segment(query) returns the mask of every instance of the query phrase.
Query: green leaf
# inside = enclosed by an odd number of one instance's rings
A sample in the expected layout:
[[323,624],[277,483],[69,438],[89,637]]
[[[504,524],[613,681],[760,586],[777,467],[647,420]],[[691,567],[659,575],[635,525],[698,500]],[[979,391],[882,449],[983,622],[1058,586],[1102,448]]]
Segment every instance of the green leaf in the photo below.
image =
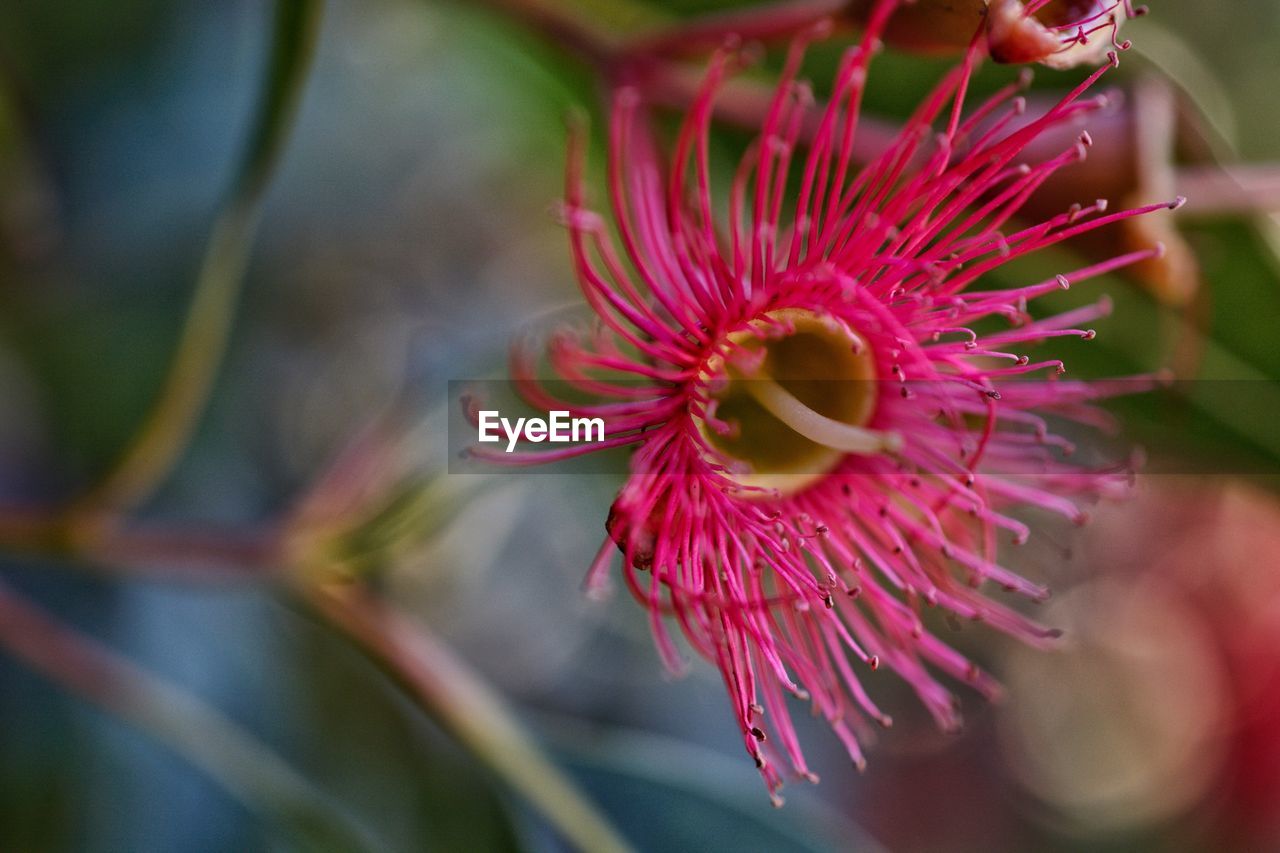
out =
[[283,150],[319,34],[321,0],[277,0],[273,36],[258,112],[237,176],[207,244],[187,318],[161,391],[136,435],[108,475],[82,502],[86,511],[120,512],[142,503],[164,479],[185,450],[204,411],[226,351],[250,251],[269,180]]
[[736,761],[704,747],[655,734],[628,729],[592,727],[580,720],[544,718],[543,729],[549,733],[558,755],[640,850],[760,850],[814,853],[839,850],[877,853],[884,848],[864,831],[800,787],[793,789],[783,809],[774,809],[749,760]]

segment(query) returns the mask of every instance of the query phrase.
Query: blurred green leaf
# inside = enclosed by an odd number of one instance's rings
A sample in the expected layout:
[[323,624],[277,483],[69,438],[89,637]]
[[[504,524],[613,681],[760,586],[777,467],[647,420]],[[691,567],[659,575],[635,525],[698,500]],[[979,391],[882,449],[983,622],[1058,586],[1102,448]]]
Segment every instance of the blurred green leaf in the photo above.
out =
[[782,809],[770,808],[765,790],[747,760],[736,761],[698,745],[631,729],[593,727],[567,718],[544,718],[544,725],[563,760],[640,850],[766,850],[772,853],[828,853],[836,850],[880,853],[882,846],[844,816],[798,787]]
[[[1181,311],[1163,306],[1114,275],[1076,285],[1069,292],[1046,296],[1034,310],[1045,315],[1091,302],[1106,294],[1113,302],[1112,315],[1095,323],[1099,335],[1092,341],[1056,339],[1052,346],[1055,357],[1063,357],[1072,378],[1123,377],[1178,366],[1178,381],[1167,391],[1119,398],[1108,405],[1122,420],[1125,438],[1146,448],[1152,459],[1150,470],[1248,475],[1280,473],[1280,434],[1274,427],[1280,417],[1280,350],[1273,345],[1274,330],[1280,321],[1280,288],[1271,249],[1252,224],[1239,220],[1221,220],[1185,228],[1203,267],[1206,305]],[[992,280],[1009,286],[1043,278],[1047,270],[1068,272],[1081,262],[1067,251],[1044,252],[1034,263],[1017,263],[993,274]]]
[[0,648],[75,697],[121,719],[171,748],[225,787],[227,791],[309,849],[376,850],[379,844],[275,753],[216,708],[200,698],[146,672],[112,650],[53,617],[10,586],[0,583]]
[[205,408],[224,357],[252,243],[269,178],[283,150],[320,31],[322,0],[277,0],[271,50],[265,71],[260,104],[237,177],[209,240],[186,321],[164,383],[154,405],[114,468],[82,502],[87,510],[114,512],[128,509],[145,500],[168,473],[186,447]]
[[494,781],[479,763],[434,723],[414,710],[369,661],[332,632],[298,618],[296,639],[286,650],[294,657],[289,684],[301,713],[296,721],[302,743],[325,745],[307,756],[307,768],[352,809],[377,827],[393,850],[517,850],[515,830]]

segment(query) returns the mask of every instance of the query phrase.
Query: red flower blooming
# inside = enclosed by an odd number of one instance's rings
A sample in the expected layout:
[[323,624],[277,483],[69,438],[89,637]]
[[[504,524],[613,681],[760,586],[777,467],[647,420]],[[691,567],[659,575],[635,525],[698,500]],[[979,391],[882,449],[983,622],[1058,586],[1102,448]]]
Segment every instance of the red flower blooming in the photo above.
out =
[[[1044,413],[1096,425],[1103,416],[1091,403],[1116,386],[1060,379],[1061,361],[1030,361],[1020,348],[1060,336],[1093,337],[1085,325],[1108,311],[1106,300],[1055,317],[1033,319],[1026,308],[1034,298],[1159,254],[1158,245],[1015,289],[976,289],[986,274],[1017,257],[1162,205],[1106,214],[1106,201],[1074,206],[1037,225],[1010,225],[1023,202],[1050,174],[1085,157],[1089,137],[1044,163],[1022,163],[1019,153],[1043,131],[1095,110],[1102,100],[1084,96],[1117,55],[1043,115],[1027,123],[1015,83],[966,116],[963,96],[982,51],[980,39],[930,93],[878,161],[858,172],[849,163],[867,68],[895,2],[879,2],[860,42],[842,57],[828,105],[819,111],[797,74],[810,34],[794,42],[760,134],[736,169],[723,222],[714,213],[707,138],[717,90],[736,60],[731,50],[717,53],[664,166],[637,88],[620,84],[612,100],[608,176],[618,251],[604,218],[584,206],[580,138],[572,147],[564,208],[578,277],[600,324],[586,339],[568,330],[555,334],[547,354],[560,379],[599,400],[564,399],[536,376],[533,353],[516,351],[514,378],[532,405],[605,420],[605,441],[544,452],[483,454],[502,462],[542,462],[614,446],[633,446],[632,472],[609,514],[607,538],[589,574],[589,587],[603,585],[615,546],[623,552],[626,584],[649,610],[658,647],[669,667],[682,665],[667,620],[722,673],[747,747],[775,799],[785,768],[810,779],[785,696],[811,701],[862,767],[858,736],[868,720],[890,723],[865,692],[857,668],[885,665],[908,682],[942,727],[958,725],[955,702],[938,673],[994,696],[998,684],[924,627],[921,606],[934,606],[1035,643],[1055,634],[981,592],[985,581],[1039,600],[1047,593],[997,562],[997,533],[1025,541],[1030,530],[1005,510],[1029,504],[1082,520],[1080,501],[1124,488],[1127,471],[1087,469],[1068,463]],[[1073,44],[1086,27],[1074,27],[1063,44]]]

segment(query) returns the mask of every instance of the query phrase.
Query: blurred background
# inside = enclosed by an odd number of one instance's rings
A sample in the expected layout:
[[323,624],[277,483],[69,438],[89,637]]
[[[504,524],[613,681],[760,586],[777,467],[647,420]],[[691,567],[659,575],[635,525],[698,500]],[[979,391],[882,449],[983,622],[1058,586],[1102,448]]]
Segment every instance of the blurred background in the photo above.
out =
[[[552,215],[563,177],[566,114],[582,109],[593,125],[592,175],[601,163],[599,84],[571,54],[483,3],[327,0],[323,4],[177,0],[0,2],[0,850],[564,850],[583,843],[527,791],[552,778],[639,850],[1280,850],[1280,405],[1280,241],[1269,210],[1280,206],[1280,102],[1275,97],[1280,8],[1270,0],[1161,0],[1123,32],[1136,44],[1108,85],[1124,91],[1094,147],[1127,151],[1084,191],[1119,203],[1185,173],[1190,205],[1158,226],[1192,263],[1103,279],[1049,307],[1111,295],[1117,308],[1093,342],[1061,348],[1074,376],[1100,377],[1172,366],[1183,381],[1176,405],[1127,400],[1119,410],[1151,461],[1130,502],[1098,508],[1083,530],[1035,517],[1036,537],[1008,562],[1056,591],[1039,616],[1068,632],[1060,652],[1033,652],[976,625],[948,637],[1003,678],[1010,697],[995,707],[963,694],[967,725],[960,735],[939,734],[889,673],[868,685],[895,713],[859,775],[824,725],[804,718],[801,735],[822,785],[789,785],[785,809],[772,809],[737,735],[717,672],[696,659],[680,681],[664,675],[642,611],[624,595],[599,603],[579,593],[621,473],[448,474],[449,380],[501,377],[511,336],[581,314],[564,235]],[[261,554],[263,531],[282,533],[292,572],[359,577],[443,655],[469,674],[426,698],[318,609],[274,584],[280,553]],[[200,353],[219,367],[180,447],[138,439],[178,352]],[[872,67],[868,111],[889,123],[906,115],[950,60],[889,49]],[[731,4],[702,0],[565,0],[559,5],[606,31],[622,33]],[[1001,272],[1009,284],[1079,265],[1086,244]],[[519,733],[519,747],[468,730],[489,712]],[[839,53],[840,44],[816,47],[808,71],[820,89]],[[1083,73],[1037,70],[1036,90],[1062,91]],[[713,154],[728,165],[747,137],[726,129]],[[1017,71],[992,65],[976,81],[980,93],[1008,82]],[[40,507],[89,506],[69,523],[45,522]],[[173,459],[160,473],[119,461],[133,447],[146,459]],[[210,317],[193,337],[187,311],[198,293]],[[204,389],[201,368],[189,368],[175,387]]]

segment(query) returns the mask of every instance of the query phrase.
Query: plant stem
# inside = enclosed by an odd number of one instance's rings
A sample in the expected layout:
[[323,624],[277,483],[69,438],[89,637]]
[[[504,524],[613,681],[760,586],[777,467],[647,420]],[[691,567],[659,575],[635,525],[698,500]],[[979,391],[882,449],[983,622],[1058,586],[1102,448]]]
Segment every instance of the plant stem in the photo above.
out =
[[719,48],[728,40],[773,41],[791,37],[809,27],[849,11],[850,0],[788,0],[726,11],[713,12],[629,41],[626,46],[628,53],[653,56],[694,53]]
[[[216,581],[243,579],[271,580],[303,603],[309,611],[353,643],[400,686],[421,711],[441,723],[449,734],[541,813],[567,839],[586,851],[624,851],[630,848],[597,810],[541,752],[500,698],[439,641],[407,617],[358,588],[328,589],[298,578],[276,531],[235,535],[151,528],[113,528],[94,541],[92,553],[84,551],[84,542],[67,537],[64,523],[56,514],[12,509],[0,513],[0,548],[48,556],[80,558],[96,565],[109,566],[115,577],[155,573],[169,580]],[[145,676],[37,611],[0,584],[0,645],[74,692],[145,727],[155,722],[160,738],[172,743],[177,717],[152,720],[153,709],[113,705],[135,694],[107,695],[105,683],[135,685]],[[142,701],[161,695],[157,687],[142,695]],[[203,725],[202,711],[196,710],[195,727]],[[45,645],[50,658],[40,656]]]
[[483,4],[511,19],[517,21],[555,45],[576,56],[590,66],[602,71],[610,68],[620,53],[620,43],[600,30],[586,24],[578,17],[558,8],[556,3],[543,0],[483,0]]
[[238,174],[209,239],[196,282],[190,307],[164,383],[150,412],[110,472],[72,508],[78,535],[92,538],[118,522],[120,514],[144,502],[169,473],[189,443],[210,396],[225,355],[253,238],[271,175],[284,147],[319,33],[322,0],[276,0],[272,46],[259,108]]
[[637,35],[610,35],[564,8],[562,4],[545,0],[484,0],[485,5],[524,25],[608,76],[638,65],[651,65],[677,56],[713,50],[730,41],[774,41],[788,38],[810,26],[848,11],[850,0],[783,0],[730,11],[713,12],[650,29]]
[[570,842],[581,850],[602,853],[631,849],[608,822],[544,756],[502,700],[439,640],[395,609],[371,597],[361,588],[325,589],[313,586],[300,590],[303,602],[318,616],[358,647],[441,725],[540,812]]
[[1174,182],[1178,191],[1192,201],[1178,211],[1185,217],[1251,214],[1280,212],[1280,164],[1269,162],[1219,165],[1185,166],[1177,169]]
[[171,748],[216,781],[245,806],[291,832],[297,840],[316,846],[369,851],[381,849],[382,845],[347,816],[279,756],[219,711],[199,698],[148,673],[96,641],[59,622],[0,581],[0,648],[71,694],[132,725]]
[[24,508],[0,507],[0,547],[9,552],[51,558],[73,558],[96,570],[108,571],[114,577],[147,577],[171,581],[201,583],[266,579],[279,575],[282,551],[278,530],[156,525],[114,527],[103,531],[89,544],[74,536],[65,517],[53,512]]

